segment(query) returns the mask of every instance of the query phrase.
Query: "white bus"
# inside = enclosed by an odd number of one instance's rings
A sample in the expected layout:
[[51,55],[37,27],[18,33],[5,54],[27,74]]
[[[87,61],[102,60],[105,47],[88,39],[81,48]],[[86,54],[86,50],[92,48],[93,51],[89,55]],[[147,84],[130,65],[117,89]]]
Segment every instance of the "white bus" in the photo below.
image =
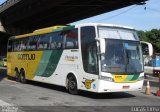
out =
[[82,90],[99,93],[111,92],[134,91],[141,90],[143,85],[144,75],[144,71],[142,53],[140,41],[136,32],[136,30],[130,27],[116,25],[96,23],[87,23],[79,25],[71,26],[56,26],[45,29],[38,30],[32,33],[13,37],[9,39],[8,47],[7,64],[7,72],[9,76],[16,77],[17,81],[26,82],[26,80],[30,80],[63,86],[72,94],[77,94],[78,90]]

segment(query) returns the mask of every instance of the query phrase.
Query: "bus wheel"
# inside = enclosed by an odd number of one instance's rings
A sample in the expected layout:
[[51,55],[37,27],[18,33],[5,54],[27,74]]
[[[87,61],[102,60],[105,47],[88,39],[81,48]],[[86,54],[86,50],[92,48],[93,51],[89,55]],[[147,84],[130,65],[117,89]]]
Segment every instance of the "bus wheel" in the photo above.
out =
[[68,78],[68,89],[69,93],[73,94],[75,94],[73,95],[78,94],[77,86],[77,82],[75,77],[72,75]]
[[21,70],[20,73],[20,79],[21,83],[25,84],[26,82],[25,74],[24,70]]
[[15,70],[15,74],[16,82],[20,82],[20,75],[18,71],[19,70]]

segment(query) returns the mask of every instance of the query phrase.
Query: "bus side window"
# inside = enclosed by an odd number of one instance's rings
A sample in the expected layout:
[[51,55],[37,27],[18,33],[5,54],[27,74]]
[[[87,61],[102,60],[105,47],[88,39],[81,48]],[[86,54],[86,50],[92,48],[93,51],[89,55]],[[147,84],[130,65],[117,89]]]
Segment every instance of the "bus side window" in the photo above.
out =
[[65,31],[64,32],[64,47],[63,45],[64,49],[78,49],[78,29],[73,29]]
[[46,35],[42,35],[41,38],[39,38],[37,42],[38,44],[37,45],[37,49],[40,50],[45,50],[49,49],[50,37],[49,38],[48,34],[44,34]]
[[35,36],[31,37],[29,37],[29,39],[28,50],[32,50],[30,51],[34,50],[37,50],[37,42],[38,38]]
[[27,40],[29,39],[25,38],[23,39],[22,39],[20,43],[21,45],[20,44],[21,50],[22,51],[27,51],[28,41]]
[[97,51],[95,44],[96,43],[90,43],[92,44],[88,45],[88,50],[87,48],[88,54],[88,67],[87,67],[89,72],[92,73],[97,73],[98,69],[98,65],[97,67],[98,63],[97,58],[97,53],[96,49]]
[[12,52],[13,50],[13,40],[9,40],[8,47],[8,52]]
[[59,32],[54,32],[50,34],[51,39],[50,48],[53,49],[62,49],[63,37],[63,35]]
[[56,47],[56,43],[55,42],[51,42],[50,47],[51,49],[55,49]]
[[15,52],[20,51],[20,41],[18,40],[14,40],[13,43],[13,51]]

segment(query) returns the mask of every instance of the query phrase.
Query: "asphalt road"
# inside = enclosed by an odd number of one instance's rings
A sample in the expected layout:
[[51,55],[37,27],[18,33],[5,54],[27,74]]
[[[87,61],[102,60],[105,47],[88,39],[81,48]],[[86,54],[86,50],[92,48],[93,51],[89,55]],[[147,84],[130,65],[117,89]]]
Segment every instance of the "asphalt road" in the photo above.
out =
[[59,112],[63,111],[68,112],[105,112],[129,112],[138,111],[137,108],[139,109],[143,108],[144,110],[148,109],[148,106],[157,106],[153,108],[157,109],[158,111],[159,112],[160,110],[160,97],[155,96],[157,89],[158,91],[158,82],[157,78],[150,80],[151,90],[151,95],[144,95],[146,81],[144,84],[143,91],[129,92],[108,93],[104,94],[97,94],[86,92],[81,91],[79,95],[70,95],[70,94],[66,92],[65,88],[57,86],[46,84],[35,82],[29,82],[25,84],[18,83],[13,80],[8,80],[6,77],[6,70],[4,69],[0,69],[0,112],[5,112],[5,110],[11,110],[6,112]]

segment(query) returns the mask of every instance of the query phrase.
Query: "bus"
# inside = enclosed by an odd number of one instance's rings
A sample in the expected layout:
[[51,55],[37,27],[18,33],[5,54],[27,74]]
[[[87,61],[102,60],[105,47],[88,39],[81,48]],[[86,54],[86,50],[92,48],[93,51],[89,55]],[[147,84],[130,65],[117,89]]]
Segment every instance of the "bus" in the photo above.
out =
[[16,36],[11,37],[8,42],[7,63],[7,72],[8,76],[16,78],[17,81],[24,83],[28,80],[36,81],[44,83],[52,84],[66,87],[69,93],[73,94],[77,94],[78,90],[82,90],[87,91],[98,93],[116,92],[135,91],[141,90],[143,85],[144,79],[144,74],[143,59],[140,41],[137,34],[135,29],[131,27],[101,23],[87,23],[83,24],[67,26],[55,26],[38,30],[37,30],[32,33]]
[[143,52],[144,64],[144,72],[146,75],[157,76],[160,74],[160,53],[156,53],[154,52],[153,45],[151,43],[143,41],[141,41],[142,48]]

